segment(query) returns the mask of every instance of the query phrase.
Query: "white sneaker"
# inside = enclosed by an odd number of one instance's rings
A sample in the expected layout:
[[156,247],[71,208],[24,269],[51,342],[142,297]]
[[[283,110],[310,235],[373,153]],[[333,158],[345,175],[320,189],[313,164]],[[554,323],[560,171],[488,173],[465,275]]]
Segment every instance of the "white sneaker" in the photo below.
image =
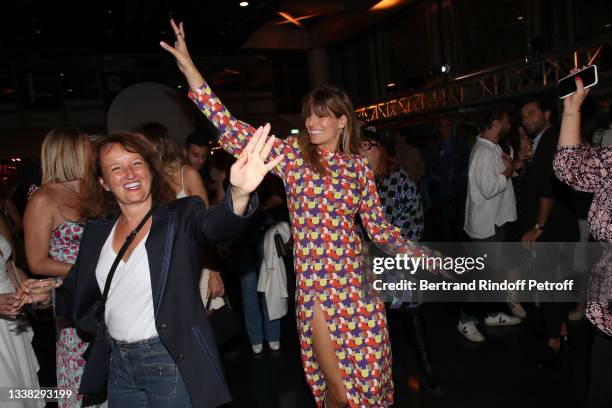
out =
[[485,338],[482,334],[478,329],[475,321],[471,321],[465,322],[460,320],[457,326],[458,331],[467,339],[474,342],[484,342]]
[[254,354],[260,354],[263,350],[263,344],[259,343],[261,344],[256,344],[251,346]]
[[509,326],[516,325],[521,323],[521,319],[517,317],[508,315],[502,312],[491,314],[487,314],[485,317],[485,324],[488,326]]
[[268,343],[270,350],[275,351],[281,350],[280,349],[280,341],[269,341]]
[[522,306],[519,302],[509,302],[508,305],[511,312],[515,317],[522,319],[526,318],[526,312]]

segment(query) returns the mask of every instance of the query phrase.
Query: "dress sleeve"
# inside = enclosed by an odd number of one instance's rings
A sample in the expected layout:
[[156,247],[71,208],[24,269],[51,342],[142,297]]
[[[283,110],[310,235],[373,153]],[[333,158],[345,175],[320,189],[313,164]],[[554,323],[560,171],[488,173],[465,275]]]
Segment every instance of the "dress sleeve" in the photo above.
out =
[[404,235],[414,241],[419,241],[424,229],[424,218],[422,206],[422,201],[420,195],[416,186],[407,173],[402,170],[398,172],[399,176],[399,182],[400,198],[399,203],[401,216],[401,229]]
[[[253,126],[234,117],[212,90],[208,84],[205,82],[200,88],[189,91],[189,97],[194,101],[198,108],[217,129],[220,136],[219,141],[223,149],[235,157],[239,157],[242,151],[256,130]],[[277,138],[275,142],[269,159],[272,160],[281,154],[285,154],[285,158],[273,171],[274,174],[284,179],[288,171],[288,164],[294,161],[296,156],[299,152],[297,141],[293,138],[285,140]]]
[[433,251],[409,241],[402,236],[400,229],[394,226],[387,221],[384,215],[375,183],[373,173],[366,159],[358,159],[358,170],[360,191],[359,204],[359,212],[364,228],[373,243],[379,243],[388,244],[391,252],[398,253],[406,253],[411,256],[418,257],[422,255],[434,255]]
[[610,182],[612,173],[612,147],[608,147],[600,149],[595,149],[585,144],[581,144],[573,146],[558,147],[555,158],[553,163],[555,172],[559,179],[574,189],[579,191],[590,192],[595,192],[601,188],[604,184]]

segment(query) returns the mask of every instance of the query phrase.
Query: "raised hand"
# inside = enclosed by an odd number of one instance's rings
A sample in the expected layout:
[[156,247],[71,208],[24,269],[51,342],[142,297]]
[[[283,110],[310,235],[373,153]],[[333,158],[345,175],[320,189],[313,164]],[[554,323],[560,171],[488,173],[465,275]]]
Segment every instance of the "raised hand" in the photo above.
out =
[[[575,93],[565,98],[564,99],[564,111],[567,113],[574,113],[580,110],[582,104],[591,89],[584,89],[584,85],[582,81],[578,75],[575,80],[577,89]],[[582,68],[575,68],[570,71],[570,75],[574,74],[582,69],[587,68],[583,66]]]
[[176,40],[173,47],[164,41],[160,41],[160,46],[174,56],[179,70],[183,73],[187,80],[191,89],[195,89],[201,86],[204,81],[201,75],[193,62],[188,50],[185,38],[185,33],[182,21],[177,25],[172,18],[170,21],[171,27],[176,37]]
[[241,195],[248,195],[253,192],[262,181],[266,174],[279,164],[284,159],[284,155],[280,155],[274,159],[266,163],[266,162],[275,140],[275,136],[268,137],[271,125],[267,124],[257,129],[244,149],[239,158],[232,166],[230,172],[230,183],[235,192]]

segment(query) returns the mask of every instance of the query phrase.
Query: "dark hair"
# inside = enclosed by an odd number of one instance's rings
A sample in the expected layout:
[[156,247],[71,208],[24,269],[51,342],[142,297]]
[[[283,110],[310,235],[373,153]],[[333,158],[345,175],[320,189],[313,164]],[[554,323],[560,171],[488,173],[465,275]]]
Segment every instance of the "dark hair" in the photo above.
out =
[[[352,102],[346,92],[336,87],[328,86],[324,86],[315,89],[304,97],[302,103],[302,116],[304,120],[313,113],[320,117],[327,116],[331,114],[338,118],[344,115],[347,119],[345,127],[338,144],[338,151],[348,154],[357,154],[359,150],[359,129],[357,125],[357,120]],[[317,146],[311,143],[309,135],[306,132],[298,138],[298,142],[306,163],[314,170],[325,175],[327,171],[322,162]]]
[[201,147],[208,147],[210,139],[208,132],[203,129],[197,129],[190,133],[185,140],[184,147],[186,149],[188,149],[190,145],[195,145]]
[[83,183],[83,197],[82,214],[84,218],[96,218],[105,217],[120,210],[114,194],[105,190],[100,186],[99,179],[103,177],[100,159],[102,149],[113,144],[119,144],[129,152],[139,154],[145,161],[152,176],[151,194],[154,204],[164,204],[174,200],[175,196],[174,190],[163,169],[158,156],[151,145],[140,137],[127,133],[117,133],[103,137],[93,144],[92,155],[89,169],[86,173]]
[[371,127],[362,128],[361,137],[362,141],[366,140],[376,143],[380,150],[380,160],[378,165],[372,169],[376,177],[383,176],[390,173],[393,168],[390,157],[395,155],[395,147],[388,133],[384,130],[376,129],[377,130],[368,129]]
[[182,167],[183,163],[176,150],[176,145],[172,139],[171,141],[167,128],[160,123],[152,122],[149,122],[137,125],[131,130],[131,133],[141,135],[152,144],[155,150],[158,154],[164,168],[169,172],[176,172]]
[[529,97],[521,101],[520,108],[521,109],[526,105],[530,103],[536,103],[539,109],[544,113],[548,110],[551,114],[551,122],[556,110],[552,102],[547,98],[542,97],[542,98],[533,97]]
[[477,124],[479,128],[481,133],[492,128],[494,121],[501,121],[503,117],[507,112],[503,107],[497,106],[495,107],[487,108],[480,112],[477,118]]

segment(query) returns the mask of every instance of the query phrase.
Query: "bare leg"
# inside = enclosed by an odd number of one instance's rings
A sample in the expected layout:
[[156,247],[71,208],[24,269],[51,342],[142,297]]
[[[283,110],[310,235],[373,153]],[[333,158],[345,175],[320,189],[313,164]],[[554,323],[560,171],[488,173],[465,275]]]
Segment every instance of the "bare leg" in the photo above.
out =
[[314,300],[313,310],[312,329],[313,350],[317,361],[325,379],[327,390],[325,401],[327,408],[342,408],[348,406],[348,401],[345,388],[343,384],[334,348],[331,342],[330,334],[326,324],[322,309],[317,300]]

